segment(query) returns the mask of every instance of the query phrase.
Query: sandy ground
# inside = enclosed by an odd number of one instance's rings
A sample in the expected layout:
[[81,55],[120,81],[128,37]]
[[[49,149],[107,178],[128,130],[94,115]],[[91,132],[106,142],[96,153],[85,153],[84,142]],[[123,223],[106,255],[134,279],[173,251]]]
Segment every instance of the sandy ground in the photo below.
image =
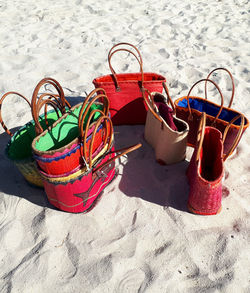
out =
[[[120,160],[118,177],[107,187],[100,203],[88,214],[70,214],[56,210],[48,203],[44,191],[28,186],[13,164],[5,157],[4,150],[10,137],[0,129],[0,292],[194,292],[250,292],[250,186],[250,139],[249,130],[245,133],[235,154],[226,161],[222,211],[219,215],[201,217],[187,212],[188,185],[185,174],[192,151],[188,150],[187,160],[173,166],[162,167],[155,162],[154,152],[143,139],[144,126],[123,126],[115,128],[117,148],[141,141],[144,147]],[[232,71],[236,85],[236,92],[233,108],[243,112],[250,119],[249,20],[250,2],[241,0],[215,1],[158,1],[154,0],[136,1],[88,1],[9,0],[0,2],[0,95],[13,89],[30,98],[34,87],[39,80],[46,76],[54,77],[60,82],[71,102],[77,103],[93,88],[92,81],[95,77],[109,73],[107,54],[113,44],[126,40],[138,46],[143,56],[144,70],[157,72],[166,76],[171,96],[175,99],[185,95],[192,84],[216,67],[224,66]],[[25,103],[13,97],[3,105],[3,115],[7,125],[15,129],[31,119],[30,111]],[[138,65],[129,55],[122,55],[114,57],[114,66],[118,72],[138,72]],[[231,84],[223,73],[213,78],[221,85],[227,105],[230,98]],[[210,97],[215,101],[220,101],[216,91],[210,88]],[[202,85],[198,94],[202,95]]]

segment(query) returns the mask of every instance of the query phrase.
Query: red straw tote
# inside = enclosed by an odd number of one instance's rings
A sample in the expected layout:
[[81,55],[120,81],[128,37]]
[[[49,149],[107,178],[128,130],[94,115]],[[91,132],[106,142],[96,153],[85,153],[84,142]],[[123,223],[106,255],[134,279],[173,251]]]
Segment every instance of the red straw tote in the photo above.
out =
[[[162,92],[163,88],[161,83],[166,81],[162,75],[150,72],[144,73],[142,57],[138,49],[134,45],[127,43],[119,43],[112,47],[108,54],[108,63],[112,74],[99,77],[92,81],[96,88],[100,87],[105,90],[110,101],[110,110],[112,121],[114,125],[139,124],[145,124],[147,112],[145,106],[141,90],[143,86],[151,92]],[[111,59],[113,55],[121,51],[128,52],[134,56],[140,65],[140,73],[127,73],[117,74],[111,64]],[[131,51],[125,48],[122,48],[114,50],[117,46],[131,46],[136,51],[137,55]]]
[[[206,115],[204,112],[199,126],[197,144],[189,165],[187,172],[187,176],[190,186],[188,202],[188,209],[193,213],[203,215],[213,215],[219,213],[221,209],[222,187],[222,180],[224,173],[224,162],[237,146],[243,131],[244,125],[244,116],[240,115],[234,118],[226,128],[223,137],[220,131],[213,127],[206,126]],[[227,154],[223,155],[223,144],[230,129],[235,120],[241,118],[241,125],[235,140]]]

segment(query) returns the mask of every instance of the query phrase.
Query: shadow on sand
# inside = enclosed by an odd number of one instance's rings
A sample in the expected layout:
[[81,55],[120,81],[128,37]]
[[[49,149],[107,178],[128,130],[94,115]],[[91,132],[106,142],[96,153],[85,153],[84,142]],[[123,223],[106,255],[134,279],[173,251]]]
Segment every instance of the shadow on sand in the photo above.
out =
[[[122,174],[119,184],[120,189],[127,197],[136,197],[163,207],[171,207],[178,210],[187,211],[186,205],[188,194],[188,185],[185,173],[188,164],[187,160],[173,165],[167,166],[161,166],[155,161],[154,150],[147,144],[143,138],[144,126],[121,126],[115,128],[115,145],[117,149],[140,142],[144,145],[141,148],[127,155],[127,159],[118,160],[117,164],[122,164],[124,169],[120,168],[120,174]],[[1,146],[0,161],[1,166],[0,173],[0,191],[8,195],[13,195],[27,200],[39,206],[55,209],[48,201],[44,189],[31,186],[25,180],[16,167],[6,156],[4,152],[10,137],[5,133],[0,134],[0,148]],[[11,130],[14,132],[19,128],[15,128]]]

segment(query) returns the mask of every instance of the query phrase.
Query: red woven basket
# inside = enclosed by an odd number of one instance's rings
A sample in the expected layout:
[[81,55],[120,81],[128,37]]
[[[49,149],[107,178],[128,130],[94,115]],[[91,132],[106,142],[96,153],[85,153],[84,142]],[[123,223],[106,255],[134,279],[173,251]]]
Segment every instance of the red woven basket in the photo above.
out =
[[[166,81],[165,77],[156,73],[143,73],[143,63],[141,55],[138,49],[134,45],[127,43],[120,43],[113,46],[109,52],[108,57],[109,68],[110,68],[112,74],[99,77],[93,80],[93,83],[96,88],[100,87],[105,90],[110,101],[110,110],[112,121],[114,125],[139,124],[145,124],[147,111],[146,110],[141,90],[144,87],[151,92],[162,92],[163,88],[162,83]],[[117,74],[114,70],[111,64],[111,59],[113,55],[120,51],[128,52],[136,58],[140,66],[140,73],[127,73]],[[131,51],[125,48],[113,50],[118,46],[121,46],[126,45],[134,48],[139,57]]]
[[[243,131],[244,125],[244,118],[241,114],[241,122],[240,129],[237,136],[228,153],[223,156],[223,144],[227,134],[234,121],[229,124],[225,130],[223,137],[220,131],[213,127],[206,126],[206,115],[204,112],[199,126],[198,133],[197,145],[191,159],[187,172],[187,176],[190,186],[188,204],[188,208],[191,212],[202,215],[213,215],[218,213],[221,209],[222,187],[222,180],[224,173],[224,162],[236,147]],[[239,116],[234,119],[240,118]]]

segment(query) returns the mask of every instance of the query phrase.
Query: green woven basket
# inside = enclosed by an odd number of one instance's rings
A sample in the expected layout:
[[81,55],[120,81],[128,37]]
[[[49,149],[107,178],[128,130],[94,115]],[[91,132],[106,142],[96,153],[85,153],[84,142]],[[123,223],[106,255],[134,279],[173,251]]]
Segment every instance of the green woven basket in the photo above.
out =
[[[34,138],[49,126],[50,126],[60,117],[59,110],[62,116],[71,106],[65,99],[63,89],[57,81],[51,78],[45,78],[38,83],[34,90],[31,103],[30,103],[26,97],[16,92],[9,92],[3,95],[0,101],[0,122],[8,135],[12,136],[5,150],[6,155],[17,167],[28,182],[39,187],[43,187],[42,179],[37,169],[36,164],[33,158],[31,145]],[[33,117],[33,120],[27,123],[16,132],[12,134],[3,121],[2,116],[2,103],[6,97],[13,94],[17,95],[25,100],[31,108],[31,112]],[[58,94],[47,93],[39,95],[38,94],[39,89],[46,84],[50,84],[55,88]],[[45,114],[39,116],[39,112],[44,105],[45,107]],[[54,110],[47,111],[47,105],[53,106]]]
[[[37,136],[35,130],[35,125],[34,120],[32,120],[19,129],[11,138],[7,146],[5,151],[6,155],[17,167],[26,180],[33,185],[43,187],[43,183],[40,174],[37,169],[36,165],[36,161],[33,159],[31,146],[34,139]],[[48,125],[52,125],[58,118],[57,114],[54,110],[47,112],[47,117]],[[41,126],[45,129],[47,126],[45,120],[45,115],[43,114],[39,119]]]

